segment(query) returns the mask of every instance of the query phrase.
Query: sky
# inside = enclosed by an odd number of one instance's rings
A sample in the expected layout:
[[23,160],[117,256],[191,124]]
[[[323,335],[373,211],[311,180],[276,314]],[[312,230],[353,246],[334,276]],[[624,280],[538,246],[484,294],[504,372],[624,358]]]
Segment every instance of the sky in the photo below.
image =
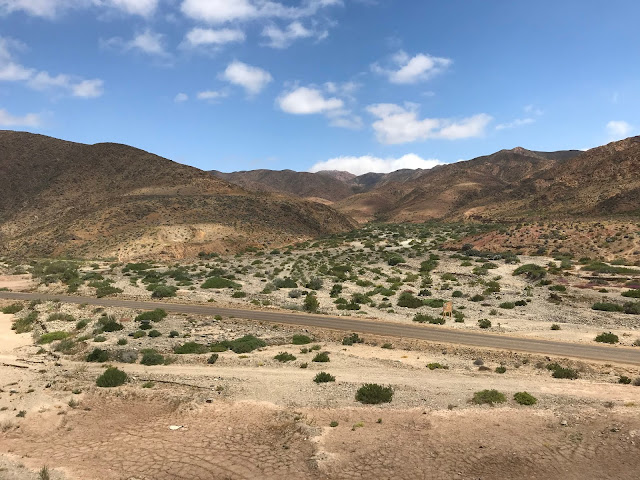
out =
[[291,169],[300,171],[345,170],[357,174],[409,168],[428,168],[520,146],[534,150],[586,149],[640,133],[640,3],[636,0],[483,0],[0,0],[0,129],[28,131],[83,143],[115,142],[127,144],[205,170]]

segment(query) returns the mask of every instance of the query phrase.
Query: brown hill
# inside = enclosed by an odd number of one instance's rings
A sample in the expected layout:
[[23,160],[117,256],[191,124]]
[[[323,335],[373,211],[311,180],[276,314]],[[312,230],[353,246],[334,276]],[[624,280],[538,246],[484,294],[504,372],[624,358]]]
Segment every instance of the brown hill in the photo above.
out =
[[37,256],[66,255],[93,257],[190,256],[202,251],[235,251],[250,245],[274,245],[352,228],[352,221],[329,207],[320,204],[267,193],[252,193],[214,177],[210,174],[125,145],[111,144],[85,145],[22,132],[0,131],[0,253]]
[[524,181],[534,178],[565,162],[580,152],[575,151],[557,152],[534,152],[519,147],[511,150],[503,150],[491,155],[479,157],[473,160],[438,166],[432,169],[421,171],[418,176],[400,182],[391,180],[365,193],[348,198],[336,204],[336,208],[361,222],[376,219],[386,221],[423,221],[435,218],[446,218],[475,214],[477,208],[498,202],[505,198]]
[[273,170],[253,170],[228,173],[214,171],[210,172],[217,177],[250,190],[258,191],[283,193],[303,198],[317,198],[327,200],[331,202],[351,196],[354,192],[348,183],[328,175],[322,175],[306,172],[297,172],[290,170],[277,171]]
[[551,218],[558,215],[573,216],[590,216],[597,217],[615,214],[640,215],[640,136],[615,142],[586,151],[532,178],[525,179],[501,204],[496,203],[489,205],[486,210],[490,215],[510,218],[516,215],[521,215]]

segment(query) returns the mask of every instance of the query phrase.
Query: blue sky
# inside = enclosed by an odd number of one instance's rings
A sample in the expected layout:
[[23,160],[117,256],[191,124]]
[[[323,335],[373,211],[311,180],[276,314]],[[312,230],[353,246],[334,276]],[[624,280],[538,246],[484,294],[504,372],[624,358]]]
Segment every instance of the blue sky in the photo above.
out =
[[529,1],[321,0],[0,0],[0,128],[31,131],[82,143],[115,142],[129,144],[198,168],[228,171],[260,168],[305,170],[344,169],[355,173],[434,166],[518,146],[540,150],[588,148],[640,133],[640,3],[632,0]]

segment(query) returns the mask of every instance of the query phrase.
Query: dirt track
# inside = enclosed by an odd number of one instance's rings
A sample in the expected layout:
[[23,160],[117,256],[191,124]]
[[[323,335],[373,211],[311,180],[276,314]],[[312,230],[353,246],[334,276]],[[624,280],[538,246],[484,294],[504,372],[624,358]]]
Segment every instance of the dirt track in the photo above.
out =
[[290,324],[378,335],[420,339],[437,342],[516,351],[546,355],[569,357],[587,360],[635,365],[640,365],[640,349],[612,346],[590,345],[523,338],[453,330],[435,326],[394,324],[372,320],[358,320],[350,318],[273,311],[221,308],[205,305],[193,305],[163,302],[158,302],[75,296],[55,295],[7,292],[0,292],[0,299],[29,300],[38,299],[49,300],[56,299],[68,303],[123,307],[138,309],[146,309],[163,308],[169,312],[208,315],[219,315],[284,324]]

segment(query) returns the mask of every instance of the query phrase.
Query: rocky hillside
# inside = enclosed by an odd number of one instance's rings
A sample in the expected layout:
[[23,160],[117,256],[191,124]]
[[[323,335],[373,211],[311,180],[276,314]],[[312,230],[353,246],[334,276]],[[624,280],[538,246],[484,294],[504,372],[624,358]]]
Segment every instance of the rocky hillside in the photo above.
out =
[[107,144],[85,145],[22,132],[0,131],[0,254],[18,254],[34,256],[67,255],[77,256],[130,258],[149,256],[179,257],[196,255],[199,251],[235,251],[249,246],[278,245],[299,239],[348,230],[354,225],[350,219],[327,206],[281,195],[251,192],[201,171],[125,145]]

